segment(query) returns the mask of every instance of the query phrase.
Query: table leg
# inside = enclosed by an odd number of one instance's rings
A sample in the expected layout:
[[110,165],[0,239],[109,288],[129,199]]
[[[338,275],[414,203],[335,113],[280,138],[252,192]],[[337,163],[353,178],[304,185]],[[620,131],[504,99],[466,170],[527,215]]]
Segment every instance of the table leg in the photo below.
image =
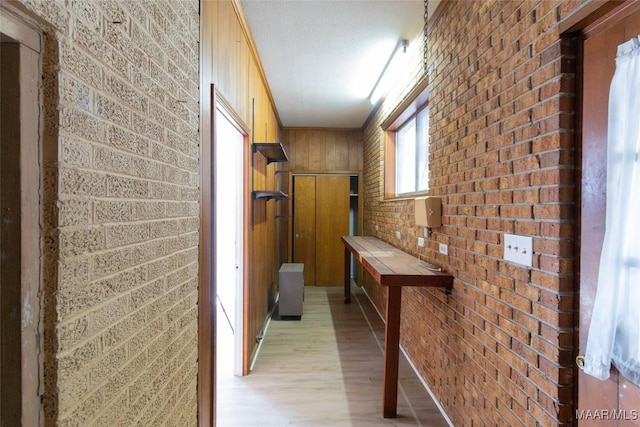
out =
[[399,358],[400,315],[401,307],[401,295],[402,287],[396,287],[390,286],[388,290],[385,333],[384,356],[383,395],[383,414],[384,418],[395,418],[397,414],[397,400],[398,380]]
[[344,254],[344,304],[351,304],[350,280],[350,269],[351,259],[350,255],[351,255],[350,251],[345,247]]

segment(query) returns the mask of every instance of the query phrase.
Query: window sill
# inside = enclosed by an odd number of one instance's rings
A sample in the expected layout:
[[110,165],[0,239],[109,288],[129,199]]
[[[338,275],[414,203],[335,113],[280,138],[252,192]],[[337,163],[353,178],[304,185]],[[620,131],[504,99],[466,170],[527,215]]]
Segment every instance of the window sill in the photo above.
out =
[[410,193],[404,194],[400,196],[384,197],[380,202],[384,203],[385,202],[392,202],[410,200],[414,200],[419,197],[423,197],[428,196],[430,195],[428,191],[426,192],[420,192]]

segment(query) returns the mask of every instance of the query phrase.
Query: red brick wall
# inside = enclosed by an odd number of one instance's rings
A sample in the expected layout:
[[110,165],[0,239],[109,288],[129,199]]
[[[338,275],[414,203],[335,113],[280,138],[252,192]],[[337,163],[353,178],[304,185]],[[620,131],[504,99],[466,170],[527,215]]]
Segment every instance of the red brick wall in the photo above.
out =
[[[413,200],[382,201],[384,173],[382,167],[384,134],[380,126],[403,94],[394,94],[371,119],[364,131],[364,234],[375,236],[439,265],[455,277],[453,295],[447,296],[440,290],[405,289],[403,296],[401,341],[407,352],[455,425],[561,425],[570,423],[573,416],[573,344],[575,191],[574,184],[574,75],[575,59],[570,41],[562,41],[557,26],[580,2],[539,1],[448,1],[430,36],[431,121],[430,176],[431,194],[443,196],[443,225],[430,235],[424,248],[417,247],[417,239],[424,231],[413,223]],[[506,232],[534,237],[533,267],[529,268],[503,261],[503,237]],[[365,289],[382,312],[387,292],[366,280]],[[438,254],[438,243],[448,244],[449,256]],[[422,67],[421,58],[415,57],[416,70]],[[414,83],[408,80],[405,94]],[[395,236],[396,230],[403,235],[399,241]]]

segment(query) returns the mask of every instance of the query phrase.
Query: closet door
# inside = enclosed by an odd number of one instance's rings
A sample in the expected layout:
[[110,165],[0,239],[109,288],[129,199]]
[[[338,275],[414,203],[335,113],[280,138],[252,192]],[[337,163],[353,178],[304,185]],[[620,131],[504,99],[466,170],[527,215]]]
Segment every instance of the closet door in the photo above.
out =
[[349,234],[349,218],[350,200],[349,196],[350,184],[350,176],[318,175],[316,179],[316,285],[321,286],[342,286],[344,281],[344,247],[341,241],[341,236]]
[[344,269],[344,250],[341,240],[341,236],[349,234],[350,186],[350,177],[345,175],[299,175],[294,177],[293,248],[293,263],[304,263],[304,278],[306,286],[343,286]]
[[316,282],[316,271],[315,267],[316,263],[316,176],[300,175],[294,177],[293,199],[294,203],[293,217],[293,263],[304,263],[304,279],[305,285],[315,286]]

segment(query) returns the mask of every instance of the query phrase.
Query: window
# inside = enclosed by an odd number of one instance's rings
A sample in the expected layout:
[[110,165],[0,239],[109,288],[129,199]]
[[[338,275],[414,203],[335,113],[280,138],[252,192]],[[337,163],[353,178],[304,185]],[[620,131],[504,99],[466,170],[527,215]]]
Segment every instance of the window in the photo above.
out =
[[428,190],[428,142],[429,110],[427,106],[416,115],[412,117],[398,129],[395,135],[395,168],[396,172],[395,187],[395,191],[396,195],[419,192]]
[[429,120],[428,91],[426,83],[415,88],[405,102],[398,106],[382,126],[385,131],[385,198],[405,197],[427,192],[429,188]]

